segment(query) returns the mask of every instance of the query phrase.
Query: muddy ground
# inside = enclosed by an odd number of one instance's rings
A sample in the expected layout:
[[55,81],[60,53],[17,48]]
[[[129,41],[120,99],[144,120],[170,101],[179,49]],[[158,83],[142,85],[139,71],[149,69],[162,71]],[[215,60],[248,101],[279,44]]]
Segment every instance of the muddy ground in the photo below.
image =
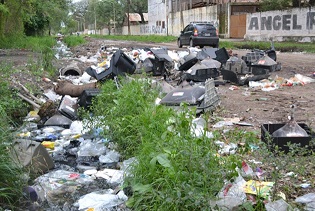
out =
[[[232,84],[219,85],[218,91],[221,101],[221,111],[219,115],[226,118],[237,117],[244,121],[253,125],[252,129],[259,129],[262,124],[271,123],[281,123],[286,122],[290,111],[290,106],[293,102],[297,107],[295,117],[297,122],[304,123],[310,127],[314,128],[315,115],[313,109],[315,106],[314,93],[315,83],[293,86],[285,86],[272,91],[263,91],[259,88],[254,89],[247,86],[240,86],[235,90],[230,90]],[[29,74],[32,69],[29,63],[32,63],[34,69],[34,63],[40,59],[40,56],[29,51],[25,50],[6,50],[0,49],[0,63],[4,64],[8,63],[12,65],[17,69],[23,69],[23,71],[12,71],[11,82],[15,87],[17,82],[24,84],[32,84],[36,87],[40,87],[39,92],[51,87],[52,83],[45,82]],[[312,74],[315,72],[315,55],[299,52],[289,53],[277,52],[277,61],[282,64],[282,70],[271,73],[270,79],[274,79],[278,76],[287,79],[294,77],[295,74],[301,74],[315,79]],[[76,56],[85,55],[94,55],[99,49],[101,45],[130,49],[157,47],[165,47],[171,50],[187,50],[187,48],[178,49],[176,43],[161,43],[157,44],[151,43],[143,43],[127,41],[116,41],[87,38],[87,43],[81,46],[70,49]],[[58,68],[65,66],[68,61],[62,60],[54,60],[54,65]],[[251,50],[239,50],[231,49],[240,57]]]

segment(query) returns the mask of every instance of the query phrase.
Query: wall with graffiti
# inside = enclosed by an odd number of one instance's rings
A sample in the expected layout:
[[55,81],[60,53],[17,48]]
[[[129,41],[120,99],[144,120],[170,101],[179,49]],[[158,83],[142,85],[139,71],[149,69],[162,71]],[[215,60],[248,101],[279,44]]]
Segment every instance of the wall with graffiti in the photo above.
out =
[[245,39],[249,40],[264,41],[272,40],[279,41],[294,40],[302,42],[310,42],[315,40],[315,8],[294,8],[296,9],[281,11],[272,11],[249,14],[247,14],[246,28],[246,32]]

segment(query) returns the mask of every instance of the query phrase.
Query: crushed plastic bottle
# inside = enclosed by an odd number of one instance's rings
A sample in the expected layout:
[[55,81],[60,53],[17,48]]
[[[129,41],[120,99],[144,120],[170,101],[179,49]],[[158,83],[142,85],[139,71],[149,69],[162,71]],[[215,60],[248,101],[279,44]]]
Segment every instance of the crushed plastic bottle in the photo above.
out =
[[291,105],[291,116],[289,116],[289,121],[282,127],[272,133],[272,136],[275,137],[305,137],[309,136],[305,130],[296,122],[294,117],[295,105]]

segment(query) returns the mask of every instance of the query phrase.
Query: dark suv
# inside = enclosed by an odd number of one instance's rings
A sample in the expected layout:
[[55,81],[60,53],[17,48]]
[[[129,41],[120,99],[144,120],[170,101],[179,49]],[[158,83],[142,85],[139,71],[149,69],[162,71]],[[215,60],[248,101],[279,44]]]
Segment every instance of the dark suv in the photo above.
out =
[[215,48],[219,48],[219,40],[218,33],[216,28],[212,23],[208,22],[191,22],[191,23],[187,25],[181,33],[177,41],[179,49],[180,48],[184,45],[188,45],[191,47],[200,46],[200,48],[204,47],[205,46],[211,46]]

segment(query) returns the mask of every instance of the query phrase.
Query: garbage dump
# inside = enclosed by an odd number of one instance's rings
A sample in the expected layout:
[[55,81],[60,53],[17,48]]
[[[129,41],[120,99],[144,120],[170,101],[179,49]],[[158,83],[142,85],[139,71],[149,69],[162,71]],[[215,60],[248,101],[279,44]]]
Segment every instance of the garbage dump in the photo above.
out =
[[[137,163],[136,159],[121,160],[120,154],[115,150],[114,143],[101,135],[102,129],[98,128],[87,128],[83,126],[83,120],[78,119],[77,108],[89,109],[95,97],[101,93],[100,84],[107,80],[117,80],[117,76],[125,76],[136,74],[142,68],[148,73],[157,78],[156,84],[161,83],[165,95],[159,103],[165,106],[177,107],[184,103],[196,107],[198,114],[213,110],[220,105],[220,98],[217,91],[217,82],[223,74],[223,79],[241,85],[246,85],[245,81],[256,80],[266,77],[272,71],[280,70],[276,58],[275,51],[272,49],[262,55],[259,51],[248,54],[245,60],[228,54],[225,48],[218,49],[214,48],[192,49],[188,51],[170,51],[165,48],[140,49],[129,51],[101,46],[98,52],[94,55],[78,58],[82,62],[91,63],[90,67],[83,70],[74,63],[60,69],[60,80],[55,85],[54,90],[45,90],[46,102],[39,106],[40,102],[29,101],[34,107],[39,109],[38,113],[34,112],[26,119],[27,123],[19,132],[15,145],[16,161],[26,167],[31,167],[32,171],[38,175],[28,192],[36,193],[32,200],[45,208],[53,210],[70,210],[74,208],[78,210],[128,210],[124,204],[129,199],[122,187],[125,175],[129,175],[133,164]],[[262,176],[263,172],[251,170],[244,161],[242,172],[232,183],[227,183],[218,194],[218,200],[210,204],[222,208],[233,209],[245,202],[247,193],[260,194],[267,197],[273,184],[269,182],[264,183],[252,180],[246,182],[242,176],[254,175]],[[237,152],[238,146],[232,143],[228,144],[215,142],[222,147],[217,154],[221,156],[227,156]],[[203,136],[205,125],[205,120],[197,117],[193,122],[192,133],[197,137]],[[281,126],[263,125],[262,130],[262,139],[267,141],[267,136],[274,133]],[[55,58],[69,56],[64,45],[61,45]],[[262,188],[261,193],[252,190],[258,183]],[[213,138],[213,133],[206,132],[206,137]],[[275,203],[267,205],[271,208],[279,206]],[[265,71],[258,72],[259,68]],[[152,87],[157,86],[152,82]],[[163,79],[158,78],[163,75]],[[97,116],[94,121],[97,122]]]

